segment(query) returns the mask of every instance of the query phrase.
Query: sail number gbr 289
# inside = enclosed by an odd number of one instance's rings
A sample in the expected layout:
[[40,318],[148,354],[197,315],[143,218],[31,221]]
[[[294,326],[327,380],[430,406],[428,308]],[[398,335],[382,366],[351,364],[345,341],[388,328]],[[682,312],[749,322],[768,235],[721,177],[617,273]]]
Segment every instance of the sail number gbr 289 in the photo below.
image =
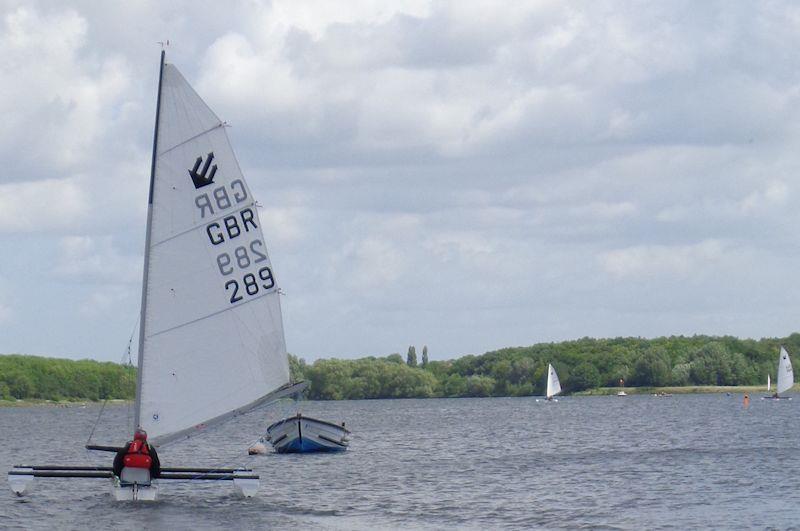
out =
[[[237,271],[247,271],[251,266],[269,262],[262,241],[254,238],[247,246],[239,246],[234,249],[232,255],[227,252],[220,253],[216,260],[220,273],[225,277],[232,275]],[[272,289],[276,284],[270,267],[266,264],[259,267],[257,271],[244,274],[241,278],[231,278],[225,282],[225,289],[230,295],[231,304],[242,301],[245,295],[254,296],[263,290]]]

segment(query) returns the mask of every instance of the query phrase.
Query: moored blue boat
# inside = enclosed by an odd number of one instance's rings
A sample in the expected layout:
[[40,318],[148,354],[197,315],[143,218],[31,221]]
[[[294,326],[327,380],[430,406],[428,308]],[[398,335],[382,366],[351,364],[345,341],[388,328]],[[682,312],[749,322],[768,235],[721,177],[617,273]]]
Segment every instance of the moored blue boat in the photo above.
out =
[[346,450],[349,444],[349,437],[350,431],[346,429],[344,423],[338,424],[306,416],[299,413],[294,416],[278,421],[268,427],[266,439],[272,444],[277,453],[303,453],[341,451]]

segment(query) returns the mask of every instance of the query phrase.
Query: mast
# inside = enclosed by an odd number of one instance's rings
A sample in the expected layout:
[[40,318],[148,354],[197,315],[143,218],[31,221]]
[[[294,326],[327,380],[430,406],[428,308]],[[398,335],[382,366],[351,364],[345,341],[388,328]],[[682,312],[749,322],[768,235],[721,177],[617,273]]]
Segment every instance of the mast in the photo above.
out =
[[156,112],[152,153],[149,189],[144,260],[140,317],[140,323],[137,368],[137,383],[135,401],[134,429],[140,425],[141,395],[144,366],[143,360],[146,322],[146,312],[151,236],[154,184],[157,154],[159,123],[161,100],[161,92],[165,58],[165,50],[162,49],[160,57],[159,80],[158,84]]

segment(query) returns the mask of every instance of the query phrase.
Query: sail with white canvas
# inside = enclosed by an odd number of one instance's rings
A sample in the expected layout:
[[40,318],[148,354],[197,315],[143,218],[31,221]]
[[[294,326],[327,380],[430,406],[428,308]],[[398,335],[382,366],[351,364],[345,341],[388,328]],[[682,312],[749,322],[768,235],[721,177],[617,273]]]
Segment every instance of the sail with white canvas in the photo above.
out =
[[[776,391],[773,395],[762,398],[775,400],[786,399],[791,400],[790,396],[781,396],[782,392],[784,394],[793,387],[794,383],[793,374],[793,370],[789,354],[785,347],[781,346],[778,363],[777,378],[775,389]],[[769,375],[768,377],[768,391],[769,389]]]
[[546,388],[546,400],[550,401],[554,400],[554,396],[561,392],[561,387],[559,379],[557,374],[552,364],[548,364],[548,374]]
[[[165,63],[162,50],[148,204],[135,405],[135,426],[147,432],[150,444],[156,447],[199,433],[264,404],[299,391],[301,386],[291,386],[278,289],[253,196],[242,174],[222,122],[191,87],[174,65]],[[125,482],[125,468],[119,476],[111,474],[117,499],[154,499],[157,481],[143,472],[130,475],[138,480]],[[245,487],[242,492],[252,494],[254,476],[251,471],[191,468],[195,476],[206,474],[205,479],[231,479]],[[159,479],[168,479],[185,469],[163,469]],[[47,467],[34,467],[30,475],[46,477]],[[90,445],[88,449],[116,451],[120,448]],[[19,485],[26,473],[11,474]]]

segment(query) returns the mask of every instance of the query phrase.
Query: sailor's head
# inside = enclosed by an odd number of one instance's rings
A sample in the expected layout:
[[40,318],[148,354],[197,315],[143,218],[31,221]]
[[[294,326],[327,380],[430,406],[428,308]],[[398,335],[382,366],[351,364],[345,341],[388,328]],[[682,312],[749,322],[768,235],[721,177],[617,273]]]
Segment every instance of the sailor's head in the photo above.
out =
[[145,430],[141,428],[137,428],[134,433],[134,440],[138,440],[145,441],[147,440],[147,434]]

